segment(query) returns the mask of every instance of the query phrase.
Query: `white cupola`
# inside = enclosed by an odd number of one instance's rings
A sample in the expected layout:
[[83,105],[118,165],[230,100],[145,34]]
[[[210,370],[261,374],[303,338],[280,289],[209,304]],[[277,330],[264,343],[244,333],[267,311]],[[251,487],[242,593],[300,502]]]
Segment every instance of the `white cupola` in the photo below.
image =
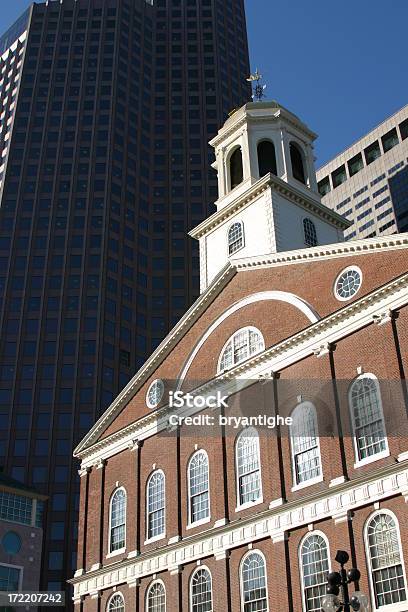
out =
[[314,166],[313,142],[317,136],[292,113],[274,101],[248,103],[233,113],[210,143],[214,148],[216,160],[212,165],[217,172],[219,197],[215,204],[218,211],[189,233],[200,242],[200,265],[201,291],[203,291],[228,261],[253,256],[259,256],[342,241],[344,231],[350,224],[347,220],[323,205],[318,191]]

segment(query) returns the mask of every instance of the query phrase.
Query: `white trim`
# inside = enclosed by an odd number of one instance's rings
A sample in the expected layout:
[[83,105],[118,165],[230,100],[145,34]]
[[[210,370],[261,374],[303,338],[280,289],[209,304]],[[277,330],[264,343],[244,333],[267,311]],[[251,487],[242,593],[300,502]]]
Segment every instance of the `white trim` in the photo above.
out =
[[[289,428],[291,454],[292,476],[293,485],[291,491],[293,492],[323,481],[324,478],[319,434],[319,428],[317,412],[316,408],[312,402],[308,401],[303,401],[298,403],[291,413],[292,423]],[[295,456],[292,437],[293,438],[292,432],[295,424],[295,417],[293,415],[296,413],[301,414],[301,411],[305,408],[312,409],[316,434],[317,447],[319,459],[320,473],[319,475],[302,482],[297,482],[297,478]]]
[[209,337],[227,318],[239,310],[249,305],[262,301],[266,301],[273,300],[286,302],[298,308],[308,319],[312,323],[317,322],[320,318],[317,312],[306,301],[292,293],[281,291],[265,291],[252,294],[240,299],[224,311],[207,329],[196,344],[188,357],[182,368],[179,376],[178,389],[180,389],[182,384],[193,361],[198,352]]
[[[127,492],[124,486],[119,486],[114,489],[110,497],[109,504],[109,520],[108,543],[108,552],[105,558],[109,558],[123,553],[126,549],[127,522]],[[125,494],[125,505],[124,538],[125,546],[121,548],[114,551],[111,550],[111,537],[112,527],[111,523],[112,515],[112,502],[115,495],[119,490],[123,490]]]
[[[372,463],[379,460],[390,456],[390,452],[388,448],[383,451],[374,455],[369,456],[365,458],[354,462],[354,468],[357,469],[362,466]],[[387,448],[388,446],[388,440],[386,436],[385,442],[386,440]],[[353,440],[354,446],[356,443],[355,436]]]
[[123,608],[126,609],[125,603],[125,599],[122,592],[120,591],[115,591],[115,592],[111,594],[111,595],[108,599],[106,605],[106,612],[110,612],[110,606],[111,602],[114,597],[119,595],[122,599],[123,604]]
[[165,583],[160,579],[153,579],[151,583],[148,586],[146,590],[145,601],[145,612],[149,612],[149,595],[152,588],[154,585],[159,584],[163,587],[164,591],[164,598],[165,596],[164,607],[165,611],[167,611],[167,595]]
[[[235,511],[237,512],[246,509],[246,508],[258,505],[263,502],[263,489],[262,474],[261,459],[259,433],[255,427],[248,427],[244,429],[236,436],[234,445],[235,473],[236,497],[236,506]],[[252,431],[256,440],[258,463],[259,483],[260,487],[259,496],[255,501],[252,501],[241,503],[240,498],[241,498],[240,491],[240,480],[238,462],[238,455],[237,451],[240,440],[244,436],[248,437]]]
[[[405,249],[408,245],[408,233],[399,234],[371,239],[363,239],[320,246],[315,248],[293,250],[271,255],[244,258],[227,264],[214,279],[204,292],[185,314],[159,346],[152,354],[141,369],[133,377],[74,450],[74,457],[80,457],[89,454],[89,449],[98,442],[98,437],[106,429],[120,409],[130,401],[152,373],[156,370],[179,340],[192,326],[219,294],[237,272],[242,269],[258,269],[280,267],[287,265],[295,265],[316,260],[321,261],[352,256],[365,255],[371,252],[377,253]],[[394,284],[395,278],[380,289],[383,291]],[[376,298],[380,291],[374,290],[370,295]],[[360,303],[364,303],[365,298],[361,298]]]
[[[333,292],[336,299],[341,302],[345,302],[354,299],[361,289],[363,282],[363,275],[362,271],[359,267],[355,265],[351,265],[343,269],[337,276],[334,282],[333,287]],[[342,297],[338,292],[338,287],[337,287],[339,279],[346,273],[350,271],[354,271],[358,273],[360,277],[360,284],[357,290],[351,295],[346,297]]]
[[294,492],[298,491],[313,485],[324,481],[324,477],[322,473],[320,476],[311,479],[298,484],[294,485],[291,487],[291,491]]
[[[244,224],[242,220],[240,219],[234,219],[236,220],[232,220],[228,226],[227,231],[227,255],[226,253],[227,259],[228,259],[234,256],[234,255],[245,247],[245,239]],[[229,234],[232,227],[232,226],[236,224],[239,224],[241,228],[241,234],[242,242],[241,246],[232,253],[229,252],[230,244],[230,239]]]
[[270,607],[269,604],[269,599],[268,580],[266,558],[262,551],[258,549],[251,548],[247,553],[245,553],[241,559],[239,566],[239,575],[240,597],[241,611],[245,612],[244,597],[243,571],[243,566],[246,559],[250,556],[254,554],[258,555],[263,559],[265,578],[266,600],[267,608],[267,612],[269,612]]
[[[187,487],[188,495],[187,493],[188,511],[188,523],[186,528],[190,529],[203,524],[210,522],[211,518],[210,488],[210,468],[209,457],[207,452],[204,448],[199,448],[192,454],[187,464]],[[208,516],[193,522],[191,519],[191,514],[192,506],[191,502],[192,500],[190,486],[190,471],[191,463],[194,457],[200,454],[200,453],[205,455],[207,460],[208,472]]]
[[[230,368],[225,369],[221,369],[221,362],[228,345],[232,342],[232,354],[234,359],[234,342],[235,336],[241,333],[248,331],[248,332],[252,331],[259,335],[259,336],[262,341],[263,348],[253,355],[254,356],[259,353],[265,350],[265,343],[263,335],[259,329],[253,326],[246,326],[236,330],[228,339],[225,343],[220,352],[217,365],[217,374],[225,372],[242,363],[252,356],[248,354],[246,358],[242,360],[232,364]],[[250,344],[249,337],[248,339],[248,349]]]
[[125,553],[126,549],[126,547],[122,547],[122,548],[116,550],[108,553],[106,554],[105,558],[108,559],[122,554]]
[[212,574],[210,570],[207,565],[200,564],[198,567],[193,570],[189,579],[189,608],[190,612],[193,612],[192,591],[192,585],[194,576],[200,571],[204,570],[207,571],[210,578],[211,596],[211,612],[213,612],[214,608],[213,584]]
[[[225,385],[234,379],[245,387],[245,380],[269,376],[271,371],[276,372],[314,354],[316,345],[335,344],[345,337],[373,323],[373,317],[386,309],[392,311],[402,309],[408,302],[408,272],[381,288],[333,313],[305,329],[298,332],[240,365],[210,381],[212,393],[217,385]],[[84,448],[82,452],[74,455],[82,457],[81,468],[94,466],[99,462],[126,450],[135,439],[144,440],[167,428],[166,406],[148,414],[117,432]],[[90,434],[95,435],[96,430],[91,430]],[[231,383],[235,393],[237,387]]]
[[307,609],[305,595],[305,581],[303,565],[302,554],[302,548],[306,540],[312,536],[318,535],[325,541],[327,549],[328,563],[329,573],[331,570],[331,561],[330,546],[328,538],[324,532],[317,530],[311,529],[313,530],[308,532],[301,540],[298,547],[298,564],[300,575],[300,581],[302,601],[302,611],[307,612]]
[[110,566],[106,566],[95,572],[88,572],[80,577],[69,580],[74,586],[74,598],[85,596],[99,588],[110,589],[136,577],[140,578],[150,576],[158,571],[170,573],[178,567],[210,557],[223,555],[227,552],[258,541],[280,536],[286,531],[292,531],[334,516],[366,506],[400,495],[405,495],[408,490],[408,465],[395,463],[389,466],[383,466],[381,475],[368,474],[332,488],[317,492],[306,499],[302,498],[261,512],[232,521],[225,526],[217,529],[211,529],[193,536],[187,537],[171,545],[165,544],[157,550],[145,552],[134,559],[121,561]]
[[[167,500],[166,493],[166,477],[164,472],[161,468],[153,470],[149,476],[146,482],[145,491],[145,512],[146,516],[145,523],[145,529],[146,539],[144,543],[146,544],[162,539],[166,537],[166,504]],[[156,536],[149,537],[149,517],[150,515],[148,507],[149,503],[149,486],[152,478],[156,473],[160,473],[163,475],[164,483],[164,531]]]
[[[373,612],[404,612],[407,610],[408,602],[408,587],[406,573],[403,550],[401,539],[399,523],[397,516],[390,510],[386,509],[379,509],[372,513],[367,519],[364,526],[363,533],[366,557],[366,561],[368,566],[368,574],[372,608]],[[407,598],[405,601],[384,606],[377,608],[375,594],[373,579],[373,570],[368,538],[368,529],[372,519],[382,514],[389,515],[395,523],[403,573],[405,591]]]
[[[164,385],[163,381],[159,378],[153,380],[148,389],[146,393],[146,403],[147,407],[151,409],[155,409],[160,403],[162,400],[164,393]],[[160,385],[161,389],[160,394],[160,398],[158,402],[154,403],[154,404],[149,401],[149,394],[154,385]]]
[[[348,392],[348,396],[349,414],[351,422],[353,435],[353,442],[355,457],[354,467],[357,468],[367,464],[369,464],[386,457],[390,455],[387,433],[385,422],[384,414],[381,391],[378,379],[373,373],[367,372],[361,374],[354,378],[349,387]],[[354,416],[352,400],[352,392],[354,386],[359,380],[368,379],[375,381],[377,395],[385,439],[385,449],[379,453],[361,459],[359,456],[359,452],[356,435],[355,417]]]

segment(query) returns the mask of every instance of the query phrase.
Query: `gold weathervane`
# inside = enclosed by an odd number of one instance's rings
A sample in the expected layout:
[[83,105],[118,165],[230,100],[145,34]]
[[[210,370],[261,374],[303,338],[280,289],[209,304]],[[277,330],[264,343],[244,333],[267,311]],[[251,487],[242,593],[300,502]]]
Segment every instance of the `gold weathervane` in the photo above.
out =
[[255,73],[250,75],[246,80],[252,84],[253,82],[253,90],[252,99],[254,100],[261,101],[265,95],[264,92],[267,86],[266,84],[262,84],[261,82],[263,75],[259,73],[258,69],[256,69]]

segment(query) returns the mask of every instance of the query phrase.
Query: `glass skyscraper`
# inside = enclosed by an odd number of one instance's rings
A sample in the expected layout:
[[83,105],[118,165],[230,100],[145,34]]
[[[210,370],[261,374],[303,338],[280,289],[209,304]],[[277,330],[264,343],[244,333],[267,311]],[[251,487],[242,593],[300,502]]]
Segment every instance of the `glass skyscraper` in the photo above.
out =
[[33,5],[0,40],[0,464],[5,472],[48,496],[41,588],[60,589],[75,567],[76,531],[79,489],[78,467],[72,459],[73,447],[158,344],[199,293],[198,254],[185,233],[209,215],[217,192],[208,140],[215,135],[229,111],[247,101],[250,94],[245,79],[250,72],[243,0],[63,0]]

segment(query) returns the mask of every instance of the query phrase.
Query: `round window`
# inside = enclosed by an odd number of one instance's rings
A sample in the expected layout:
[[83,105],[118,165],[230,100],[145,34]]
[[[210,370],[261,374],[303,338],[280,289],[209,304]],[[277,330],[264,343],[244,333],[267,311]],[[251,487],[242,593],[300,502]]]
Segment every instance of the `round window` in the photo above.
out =
[[338,300],[344,301],[353,297],[360,289],[362,282],[362,272],[357,266],[353,266],[343,270],[336,280],[335,285],[335,295]]
[[12,555],[16,554],[20,551],[21,547],[21,539],[19,535],[15,532],[9,531],[3,536],[2,541],[2,545],[6,553]]
[[162,399],[164,392],[164,384],[162,380],[156,378],[151,384],[147,392],[146,399],[146,403],[150,409],[156,408]]

